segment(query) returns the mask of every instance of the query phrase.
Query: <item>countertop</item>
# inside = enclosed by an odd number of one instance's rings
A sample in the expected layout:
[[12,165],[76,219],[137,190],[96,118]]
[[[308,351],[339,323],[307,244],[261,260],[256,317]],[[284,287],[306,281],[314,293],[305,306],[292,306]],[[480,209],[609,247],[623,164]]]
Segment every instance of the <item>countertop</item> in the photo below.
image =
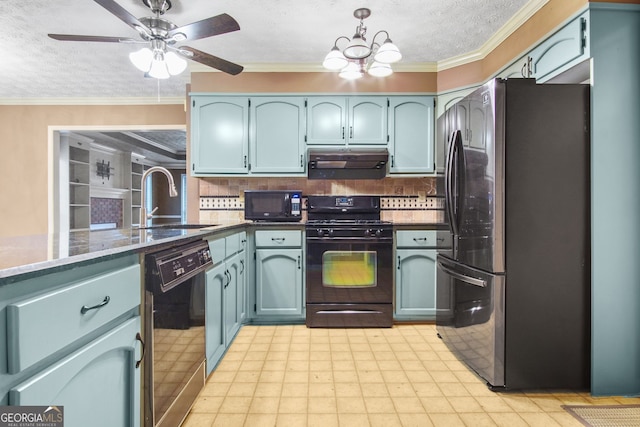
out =
[[[202,238],[229,230],[246,226],[261,227],[303,227],[305,222],[287,223],[238,221],[214,226],[203,225],[202,229],[178,229],[156,228],[141,230],[137,228],[90,231],[75,231],[67,233],[8,237],[0,237],[0,285],[22,279],[27,275],[37,274],[45,270],[62,268],[99,258],[119,256],[129,253],[140,253],[152,250],[156,247],[191,238]],[[440,229],[447,226],[445,224],[423,223],[393,223],[395,228]]]

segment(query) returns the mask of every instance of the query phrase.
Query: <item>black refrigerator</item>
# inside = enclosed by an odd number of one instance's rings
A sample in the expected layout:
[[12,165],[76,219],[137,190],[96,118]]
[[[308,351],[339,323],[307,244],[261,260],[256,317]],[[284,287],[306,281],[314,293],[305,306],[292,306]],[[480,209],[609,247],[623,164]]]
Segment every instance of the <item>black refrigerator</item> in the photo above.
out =
[[438,334],[453,353],[486,381],[491,389],[523,390],[546,389],[588,389],[590,380],[590,268],[589,133],[589,85],[539,85],[532,79],[496,79],[484,85],[452,106],[438,120],[438,136],[446,139],[444,189],[447,221],[453,244],[451,248],[440,250],[437,259],[437,303],[436,326]]

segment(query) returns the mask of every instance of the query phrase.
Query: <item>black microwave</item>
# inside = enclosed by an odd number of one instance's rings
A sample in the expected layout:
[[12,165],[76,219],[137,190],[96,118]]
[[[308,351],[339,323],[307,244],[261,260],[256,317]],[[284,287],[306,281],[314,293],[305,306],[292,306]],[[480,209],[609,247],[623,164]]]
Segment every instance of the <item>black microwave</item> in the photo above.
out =
[[282,191],[270,190],[246,190],[244,193],[244,212],[246,220],[261,221],[288,221],[295,222],[301,220],[301,191],[292,191],[286,190]]

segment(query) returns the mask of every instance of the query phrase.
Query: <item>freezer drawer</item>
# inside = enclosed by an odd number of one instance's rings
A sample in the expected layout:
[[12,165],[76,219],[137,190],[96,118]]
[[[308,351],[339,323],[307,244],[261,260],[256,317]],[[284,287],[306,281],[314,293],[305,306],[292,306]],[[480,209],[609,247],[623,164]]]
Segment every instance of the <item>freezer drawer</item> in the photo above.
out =
[[505,277],[501,275],[493,275],[458,263],[439,254],[437,260],[437,307],[436,322],[437,332],[451,351],[492,386],[497,387],[505,387]]

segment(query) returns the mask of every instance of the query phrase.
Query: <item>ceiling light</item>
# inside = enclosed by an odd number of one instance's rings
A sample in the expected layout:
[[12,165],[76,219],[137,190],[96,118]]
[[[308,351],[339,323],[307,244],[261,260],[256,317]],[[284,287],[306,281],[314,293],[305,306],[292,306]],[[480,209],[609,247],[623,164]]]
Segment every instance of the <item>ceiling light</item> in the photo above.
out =
[[385,77],[394,73],[390,65],[376,61],[370,65],[367,72],[371,75],[377,77]]
[[187,62],[173,51],[167,52],[167,45],[161,40],[153,39],[151,45],[152,49],[146,47],[129,54],[130,61],[140,70],[146,73],[150,76],[159,79],[166,79],[173,75],[177,75],[183,72],[187,66]]
[[358,62],[350,61],[347,66],[342,69],[339,74],[340,77],[349,80],[353,80],[358,79],[362,77],[364,73],[363,74],[362,68]]
[[[339,76],[348,79],[361,78],[365,71],[374,76],[385,77],[393,73],[390,64],[399,61],[402,56],[397,46],[390,40],[389,35],[385,30],[378,31],[373,38],[371,44],[367,44],[365,36],[367,29],[362,21],[371,15],[370,9],[366,8],[355,9],[353,14],[360,22],[352,39],[345,36],[341,36],[337,38],[332,49],[326,56],[323,62],[324,68],[334,71],[340,71]],[[386,38],[382,45],[375,42],[377,36],[382,33],[386,34]],[[344,38],[349,44],[341,51],[338,47],[338,42]]]

